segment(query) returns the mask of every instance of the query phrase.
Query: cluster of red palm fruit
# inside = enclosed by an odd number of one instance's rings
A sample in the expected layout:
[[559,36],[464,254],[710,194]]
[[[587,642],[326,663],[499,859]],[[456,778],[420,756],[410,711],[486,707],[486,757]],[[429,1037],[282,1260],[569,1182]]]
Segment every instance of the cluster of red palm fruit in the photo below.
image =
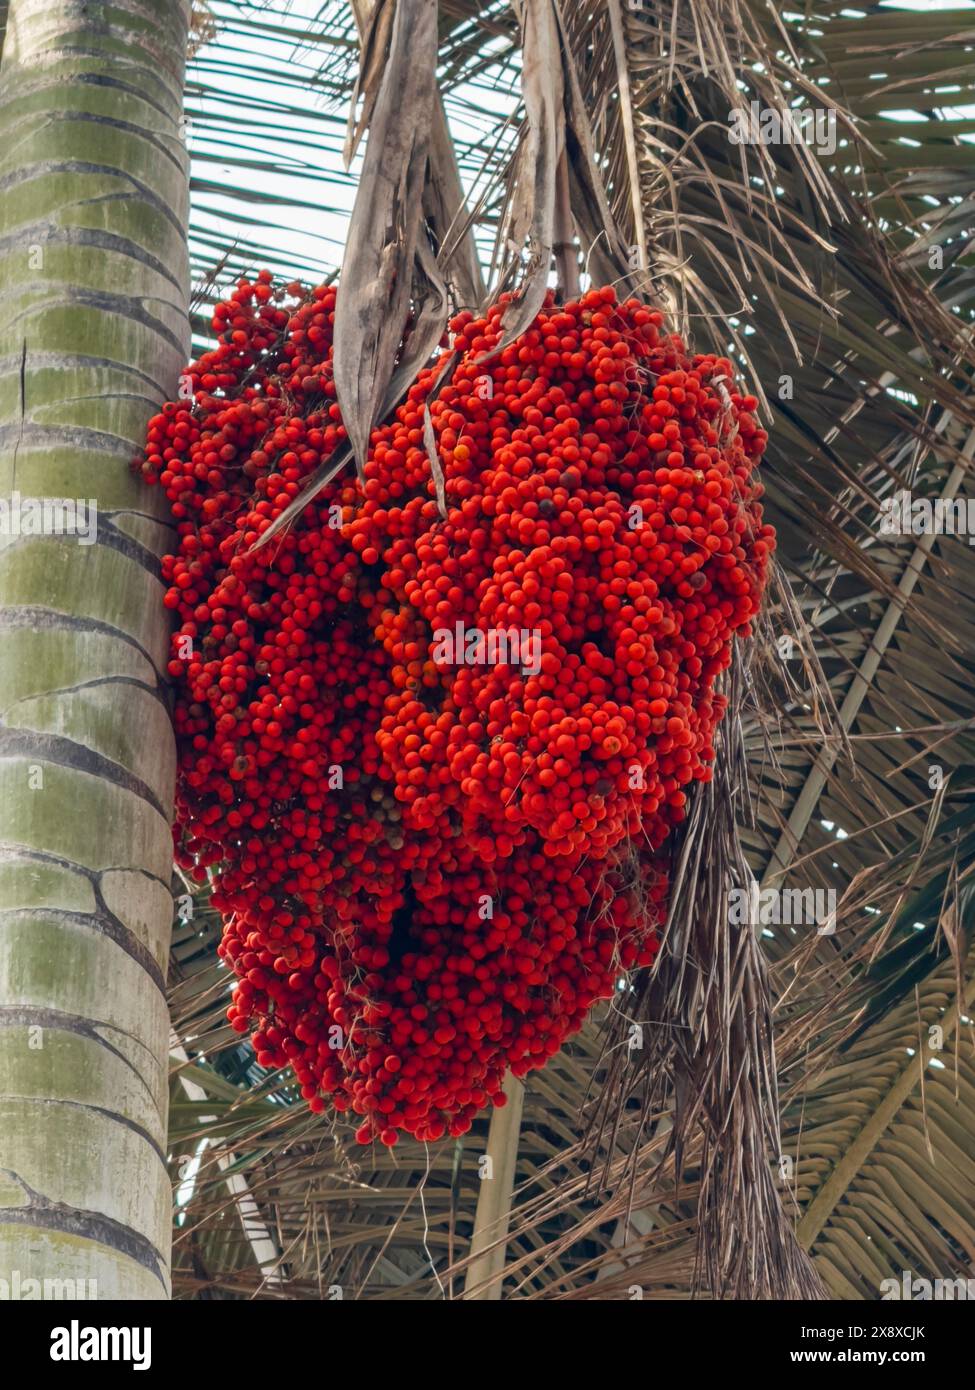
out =
[[[274,290],[266,272],[215,308],[216,347],[186,369],[184,396],[150,421],[142,474],[165,487],[179,531],[178,551],[164,560],[168,605],[179,614],[169,671],[177,686],[177,859],[202,882],[209,871],[226,928],[221,953],[239,976],[229,1020],[242,1033],[252,1026],[260,1063],[291,1066],[312,1108],[332,1102],[363,1117],[358,1138],[393,1143],[401,1130],[425,1140],[464,1132],[486,1102],[503,1103],[502,1077],[541,1066],[626,971],[652,960],[668,889],[659,847],[683,813],[687,783],[709,778],[713,731],[724,705],[713,684],[758,607],[772,540],[751,474],[766,442],[724,359],[687,356],[679,339],[661,332],[661,315],[603,288],[561,307],[548,302],[529,331],[494,357],[504,306],[453,320],[455,362],[431,400],[442,361],[423,371],[390,422],[374,431],[363,486],[346,470],[261,550],[253,545],[344,439],[331,372],[334,288]],[[465,661],[464,636],[519,633],[519,659]],[[427,403],[441,478],[435,478],[423,433]]]

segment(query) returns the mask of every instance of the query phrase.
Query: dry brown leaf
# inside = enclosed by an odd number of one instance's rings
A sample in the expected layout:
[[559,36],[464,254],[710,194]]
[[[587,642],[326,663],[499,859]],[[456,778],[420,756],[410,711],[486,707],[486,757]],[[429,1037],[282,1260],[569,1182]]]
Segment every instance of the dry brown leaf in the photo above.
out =
[[[469,229],[458,235],[458,230],[467,224],[468,214],[453,145],[441,97],[436,93],[430,140],[430,159],[424,199],[424,209],[441,251],[441,267],[452,288],[457,307],[466,307],[475,310],[483,306],[486,290],[483,274],[474,239]],[[444,256],[444,246],[450,247]]]
[[385,70],[376,101],[362,171],[349,228],[335,319],[334,375],[337,398],[361,478],[370,434],[393,373],[393,365],[408,315],[427,166],[437,52],[437,0],[416,0],[416,4],[397,7]]
[[558,23],[552,0],[525,0],[523,18],[523,48],[522,91],[526,114],[527,133],[518,162],[511,207],[510,239],[517,247],[528,241],[529,263],[519,294],[509,305],[502,320],[502,334],[497,345],[479,360],[483,362],[495,356],[524,332],[540,311],[546,294],[554,240],[557,164],[564,146],[563,123],[563,73]]
[[629,266],[628,249],[616,225],[595,159],[590,122],[561,13],[558,11],[565,111],[565,147],[571,173],[572,209],[584,247],[590,254],[590,265],[598,280],[608,281],[626,276]]
[[[395,9],[395,0],[378,0],[365,22],[361,43],[360,63],[350,102],[347,130],[343,150],[344,167],[348,170],[363,135],[371,120],[386,63]],[[363,107],[357,120],[356,111],[360,95],[363,99]],[[360,6],[354,6],[358,23]]]
[[424,445],[429,459],[437,497],[438,508],[442,517],[446,518],[447,514],[444,474],[439,459],[436,439],[433,428],[429,404],[424,402],[424,420],[423,431]]

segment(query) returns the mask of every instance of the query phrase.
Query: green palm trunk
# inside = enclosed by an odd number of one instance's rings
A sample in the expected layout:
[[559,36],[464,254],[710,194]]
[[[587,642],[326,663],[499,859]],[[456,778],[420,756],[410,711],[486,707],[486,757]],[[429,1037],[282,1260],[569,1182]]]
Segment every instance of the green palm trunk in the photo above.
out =
[[[21,1298],[37,1292],[25,1280],[95,1280],[99,1299],[168,1297],[171,1188],[165,1164],[168,1020],[163,990],[172,910],[170,812],[176,758],[163,684],[169,641],[156,562],[169,537],[158,498],[128,470],[148,417],[174,388],[187,352],[187,171],[180,117],[190,0],[10,0],[0,84],[0,502],[7,530],[0,537],[0,1275]],[[86,543],[91,512],[49,512],[46,525],[67,533],[28,534],[39,518],[31,499],[93,499],[98,510],[94,543]],[[71,1286],[41,1283],[41,1296],[53,1297]]]

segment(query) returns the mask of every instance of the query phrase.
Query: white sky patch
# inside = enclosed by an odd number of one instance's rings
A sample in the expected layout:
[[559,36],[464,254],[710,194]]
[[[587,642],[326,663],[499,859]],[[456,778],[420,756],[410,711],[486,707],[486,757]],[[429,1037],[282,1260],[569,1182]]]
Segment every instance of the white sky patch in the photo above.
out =
[[[320,0],[293,0],[287,13],[272,16],[277,27],[294,31],[294,35],[250,35],[234,23],[237,7],[215,0],[212,7],[220,27],[215,41],[203,47],[189,65],[189,75],[214,91],[187,97],[188,139],[194,179],[209,186],[194,191],[191,245],[195,263],[213,264],[214,255],[206,236],[222,222],[221,231],[239,234],[242,244],[270,245],[285,262],[281,274],[317,278],[341,259],[361,155],[346,176],[341,157],[347,112],[333,105],[323,85],[316,95],[313,85],[328,51],[301,40],[321,10]],[[288,228],[285,238],[268,226],[268,208],[256,203],[253,221],[247,221],[247,173],[261,192],[282,199],[273,218]],[[232,150],[235,155],[243,148],[260,167],[249,172],[219,158]],[[279,130],[267,126],[267,114],[253,103],[276,102],[281,108]],[[304,104],[311,117],[304,123],[287,109]],[[192,121],[197,107],[207,122]],[[258,18],[261,6],[251,6],[249,16]],[[219,100],[215,92],[227,93],[231,101]]]

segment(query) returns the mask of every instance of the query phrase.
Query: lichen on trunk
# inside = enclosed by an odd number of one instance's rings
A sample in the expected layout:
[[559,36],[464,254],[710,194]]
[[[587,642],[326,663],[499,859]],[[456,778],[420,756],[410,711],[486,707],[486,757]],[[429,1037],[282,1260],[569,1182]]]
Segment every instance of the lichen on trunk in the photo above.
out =
[[164,510],[128,469],[150,415],[174,389],[188,349],[187,170],[181,124],[189,0],[90,0],[12,0],[7,10],[0,81],[0,812],[0,1278],[9,1282],[94,1280],[99,1298],[155,1299],[168,1297],[171,1189],[165,1162],[168,1024],[163,988],[172,911],[170,817],[175,755],[164,681],[169,642],[156,563],[170,533]]

